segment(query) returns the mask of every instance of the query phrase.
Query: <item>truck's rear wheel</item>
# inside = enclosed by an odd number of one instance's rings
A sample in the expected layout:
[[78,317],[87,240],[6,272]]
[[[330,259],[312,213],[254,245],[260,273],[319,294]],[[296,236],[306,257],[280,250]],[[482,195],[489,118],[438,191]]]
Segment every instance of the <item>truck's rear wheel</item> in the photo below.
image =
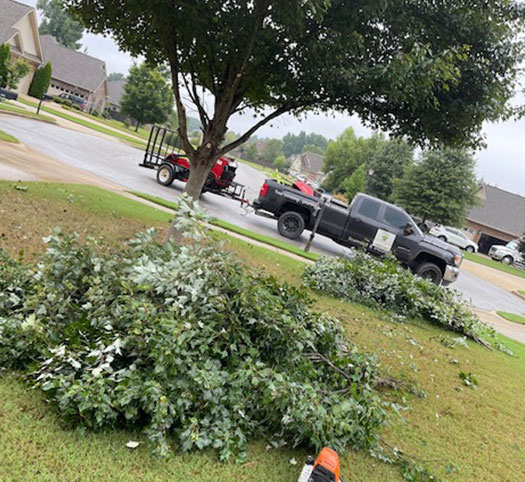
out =
[[422,278],[432,282],[434,284],[439,286],[442,282],[443,274],[440,268],[436,264],[429,262],[423,262],[416,267],[415,272],[418,276]]
[[169,186],[173,183],[174,179],[174,172],[172,166],[168,164],[164,164],[159,167],[157,174],[157,179],[158,183],[164,186]]
[[288,211],[281,215],[278,221],[278,230],[281,235],[290,239],[297,239],[301,235],[305,228],[305,222],[303,217],[299,213],[292,211]]

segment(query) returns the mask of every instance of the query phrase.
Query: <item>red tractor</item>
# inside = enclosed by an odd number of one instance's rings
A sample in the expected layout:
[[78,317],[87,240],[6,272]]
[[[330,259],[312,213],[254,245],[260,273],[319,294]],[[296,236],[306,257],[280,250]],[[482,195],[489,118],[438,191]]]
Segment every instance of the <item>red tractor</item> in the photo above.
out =
[[[187,156],[176,151],[180,151],[180,144],[176,132],[157,126],[153,126],[151,131],[143,162],[139,166],[157,170],[157,182],[164,186],[169,186],[176,180],[187,182],[190,170],[190,164]],[[208,191],[245,202],[245,187],[233,181],[237,170],[237,163],[232,159],[223,156],[216,163],[210,172],[203,188],[203,192]]]
[[[188,180],[190,167],[188,157],[173,153],[165,157],[162,163],[158,168],[157,173],[157,180],[159,184],[166,186],[170,186],[174,180],[179,180],[185,182]],[[206,181],[203,191],[219,192],[230,187],[235,177],[237,166],[236,162],[222,156],[216,163],[210,172]]]

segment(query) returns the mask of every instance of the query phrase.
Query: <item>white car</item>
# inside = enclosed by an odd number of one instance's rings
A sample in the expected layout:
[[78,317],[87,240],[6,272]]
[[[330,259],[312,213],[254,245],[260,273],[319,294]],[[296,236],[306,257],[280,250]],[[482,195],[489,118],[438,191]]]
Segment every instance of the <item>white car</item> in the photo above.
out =
[[469,252],[478,252],[478,245],[471,240],[459,229],[446,226],[437,225],[430,229],[430,234],[436,237],[441,240],[453,245],[457,246]]
[[490,248],[489,252],[489,256],[496,261],[500,261],[505,264],[510,265],[517,264],[515,265],[521,266],[525,265],[525,257],[519,251],[518,246],[519,240],[514,240],[509,242],[505,245],[494,245]]

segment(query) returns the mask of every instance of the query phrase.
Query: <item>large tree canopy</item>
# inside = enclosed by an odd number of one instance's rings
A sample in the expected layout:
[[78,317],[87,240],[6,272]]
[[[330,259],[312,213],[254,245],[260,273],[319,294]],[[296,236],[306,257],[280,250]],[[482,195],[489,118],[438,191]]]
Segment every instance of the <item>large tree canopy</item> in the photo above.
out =
[[[186,191],[196,197],[216,158],[241,144],[260,127],[283,113],[299,114],[308,110],[325,111],[334,109],[357,115],[368,125],[422,142],[473,145],[484,121],[497,119],[510,113],[506,105],[514,91],[521,48],[517,35],[522,26],[521,5],[517,0],[385,0],[373,2],[368,0],[152,0],[62,0],[80,17],[91,31],[113,35],[120,47],[136,56],[142,55],[150,61],[170,63],[179,118],[181,141],[191,161],[192,167]],[[262,116],[239,139],[227,146],[222,143],[231,115],[251,109],[258,110]],[[203,128],[202,144],[195,148],[189,143],[183,97],[186,93],[199,113]]]

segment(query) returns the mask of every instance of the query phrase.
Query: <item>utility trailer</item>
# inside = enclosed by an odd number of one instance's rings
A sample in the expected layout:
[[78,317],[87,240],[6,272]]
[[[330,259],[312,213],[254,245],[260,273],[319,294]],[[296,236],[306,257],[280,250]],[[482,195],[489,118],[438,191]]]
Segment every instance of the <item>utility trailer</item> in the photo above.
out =
[[[157,171],[157,182],[164,186],[169,186],[176,180],[187,182],[190,171],[190,164],[189,159],[182,150],[179,136],[175,131],[159,126],[152,126],[144,158],[140,166]],[[247,203],[245,186],[234,181],[238,167],[236,161],[227,157],[221,157],[216,163],[210,172],[203,188],[203,192],[210,192],[237,200],[243,204]]]

